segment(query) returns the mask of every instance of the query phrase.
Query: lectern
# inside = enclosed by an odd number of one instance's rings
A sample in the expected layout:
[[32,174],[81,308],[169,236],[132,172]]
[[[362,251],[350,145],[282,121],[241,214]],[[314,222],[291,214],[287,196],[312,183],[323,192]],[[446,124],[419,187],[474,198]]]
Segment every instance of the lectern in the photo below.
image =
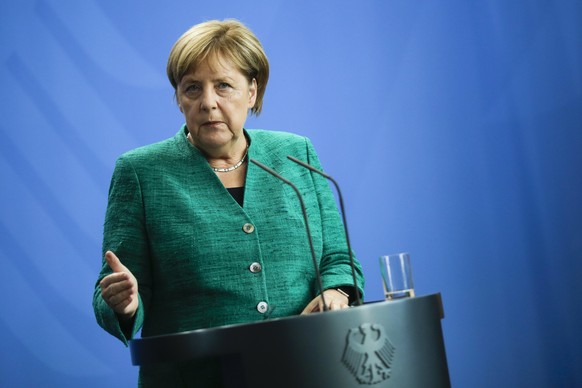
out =
[[386,387],[422,388],[431,387],[450,387],[450,382],[440,319],[444,317],[440,293],[399,300],[367,303],[350,309],[276,319],[254,323],[220,327],[132,340],[129,345],[134,366],[163,362],[180,362],[193,359],[212,357],[222,360],[225,372],[225,384],[230,387],[262,388],[287,387],[299,388]]

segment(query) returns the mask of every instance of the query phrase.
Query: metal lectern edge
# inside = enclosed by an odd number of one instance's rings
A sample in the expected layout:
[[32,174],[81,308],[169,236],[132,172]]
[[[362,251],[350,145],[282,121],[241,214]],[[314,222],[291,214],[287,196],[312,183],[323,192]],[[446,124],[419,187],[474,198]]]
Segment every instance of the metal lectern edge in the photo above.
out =
[[356,314],[364,318],[374,309],[381,305],[387,304],[394,309],[401,304],[429,304],[438,307],[438,315],[441,320],[444,316],[444,312],[440,293],[433,294],[400,300],[368,302],[362,305],[343,310],[323,312],[315,314],[284,317],[263,321],[200,329],[190,331],[139,338],[128,341],[133,365],[142,365],[160,362],[178,362],[196,358],[211,357],[236,353],[244,349],[244,344],[236,340],[237,336],[259,335],[263,331],[284,330],[292,325],[303,325],[307,327],[316,327],[334,320],[341,320]]

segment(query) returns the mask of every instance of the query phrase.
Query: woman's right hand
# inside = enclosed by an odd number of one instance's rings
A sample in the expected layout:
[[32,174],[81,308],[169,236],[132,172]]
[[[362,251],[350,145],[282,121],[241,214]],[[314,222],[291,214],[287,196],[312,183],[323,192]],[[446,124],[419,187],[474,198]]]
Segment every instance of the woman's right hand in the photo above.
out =
[[130,271],[122,264],[117,256],[112,251],[106,251],[105,258],[113,273],[103,278],[100,283],[101,290],[101,294],[104,300],[116,313],[121,319],[126,321],[132,319],[137,310],[139,301],[138,296],[138,284],[136,279]]

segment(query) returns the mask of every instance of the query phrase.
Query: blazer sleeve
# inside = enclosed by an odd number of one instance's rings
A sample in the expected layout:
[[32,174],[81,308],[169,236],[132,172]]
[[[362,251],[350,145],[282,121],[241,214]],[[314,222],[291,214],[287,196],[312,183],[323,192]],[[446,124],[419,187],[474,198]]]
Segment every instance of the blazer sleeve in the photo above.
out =
[[[324,289],[337,288],[344,286],[351,287],[354,285],[350,257],[348,253],[347,244],[343,223],[328,181],[322,176],[312,172],[312,177],[314,184],[319,206],[321,217],[321,228],[323,240],[323,251],[320,263],[320,270]],[[318,169],[322,170],[321,164],[312,144],[307,138],[306,140],[308,163]],[[363,272],[360,264],[354,257],[355,263],[355,271],[359,293],[363,299],[364,291],[364,281]]]
[[[117,160],[109,191],[108,202],[104,226],[102,253],[102,266],[100,274],[96,283],[93,298],[93,306],[97,321],[102,328],[119,339],[127,346],[128,342],[141,328],[148,308],[151,292],[151,275],[150,260],[143,197],[139,178],[130,161],[122,156]],[[139,305],[131,332],[127,338],[123,332],[116,314],[106,303],[102,298],[99,283],[102,278],[113,272],[104,259],[104,253],[108,250],[114,252],[120,260],[132,273],[138,281]]]

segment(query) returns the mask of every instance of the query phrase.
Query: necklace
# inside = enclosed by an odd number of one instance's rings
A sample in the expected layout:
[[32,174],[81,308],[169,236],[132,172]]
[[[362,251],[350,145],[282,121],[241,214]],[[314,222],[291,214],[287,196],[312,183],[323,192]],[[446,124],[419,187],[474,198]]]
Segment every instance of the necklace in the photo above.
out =
[[[247,157],[248,153],[249,144],[247,143],[246,147],[245,152],[241,160],[234,165],[230,167],[224,168],[216,168],[212,166],[210,166],[214,172],[219,172],[224,173],[233,171],[237,169],[243,164]],[[187,139],[193,144],[191,135],[189,132],[187,135]]]
[[248,153],[248,144],[245,151],[245,153],[241,160],[234,165],[230,167],[224,168],[218,168],[210,166],[214,172],[226,173],[229,172],[233,171],[239,168],[245,161],[247,157]]

